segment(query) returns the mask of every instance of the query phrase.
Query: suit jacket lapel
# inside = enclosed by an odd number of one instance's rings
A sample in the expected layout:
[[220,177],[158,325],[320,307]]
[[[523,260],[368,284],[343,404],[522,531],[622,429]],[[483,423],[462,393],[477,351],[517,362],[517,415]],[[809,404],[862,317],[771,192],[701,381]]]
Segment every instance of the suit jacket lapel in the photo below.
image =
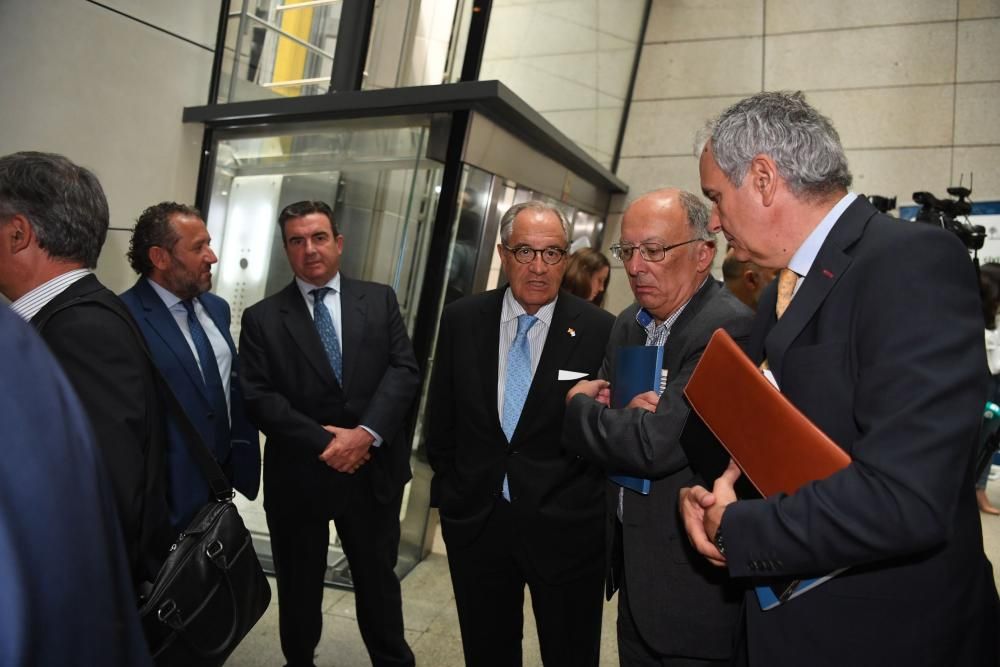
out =
[[192,383],[206,401],[208,401],[207,390],[196,360],[176,321],[159,296],[149,284],[145,278],[140,278],[136,284],[136,293],[143,308],[144,318],[170,351],[175,355]]
[[356,368],[357,351],[363,344],[366,327],[367,305],[364,298],[364,294],[358,289],[358,285],[342,275],[340,301],[341,308],[342,362],[342,370],[343,384],[345,388],[349,385]]
[[483,396],[487,416],[495,423],[502,439],[503,435],[498,407],[498,391],[499,342],[500,336],[499,329],[502,310],[503,297],[506,287],[494,291],[493,298],[483,304],[479,320],[476,344],[479,363],[479,374],[482,382]]
[[808,273],[784,314],[773,326],[764,341],[766,357],[770,368],[780,387],[783,358],[791,345],[819,309],[823,302],[851,264],[852,259],[845,251],[859,238],[868,222],[877,211],[864,198],[858,197],[840,217],[823,244]]
[[306,358],[326,383],[335,386],[339,386],[334,375],[333,370],[301,292],[293,278],[292,283],[278,294],[279,302],[279,308],[283,314],[283,323],[294,341],[298,349]]

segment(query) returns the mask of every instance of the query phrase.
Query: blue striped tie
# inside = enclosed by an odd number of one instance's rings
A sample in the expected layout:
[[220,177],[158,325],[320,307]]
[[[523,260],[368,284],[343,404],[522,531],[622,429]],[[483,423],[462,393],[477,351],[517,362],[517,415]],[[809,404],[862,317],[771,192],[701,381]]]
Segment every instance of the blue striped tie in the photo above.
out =
[[[527,334],[538,318],[527,314],[523,314],[518,317],[517,332],[508,353],[504,389],[503,413],[500,423],[509,443],[517,426],[532,380],[531,357]],[[510,492],[506,474],[503,481],[502,493],[505,500],[510,501]]]
[[325,296],[333,288],[324,287],[314,289],[310,291],[314,298],[314,320],[315,324],[337,380],[342,385],[342,354],[340,342],[330,313],[323,300]]

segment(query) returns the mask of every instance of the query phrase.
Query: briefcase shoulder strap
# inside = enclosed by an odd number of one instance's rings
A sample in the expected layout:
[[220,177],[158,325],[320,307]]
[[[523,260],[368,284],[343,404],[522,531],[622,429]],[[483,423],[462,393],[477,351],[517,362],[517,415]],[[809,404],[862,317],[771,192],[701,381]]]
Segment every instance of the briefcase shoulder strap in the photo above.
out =
[[151,355],[143,335],[129,313],[121,306],[88,296],[80,296],[54,309],[41,321],[36,324],[40,330],[53,315],[68,308],[85,303],[97,305],[113,313],[126,323],[149,362],[159,394],[165,398],[171,413],[176,420],[182,432],[184,444],[204,475],[215,498],[221,500],[233,498],[233,489],[225,474],[212,455],[163,376]]

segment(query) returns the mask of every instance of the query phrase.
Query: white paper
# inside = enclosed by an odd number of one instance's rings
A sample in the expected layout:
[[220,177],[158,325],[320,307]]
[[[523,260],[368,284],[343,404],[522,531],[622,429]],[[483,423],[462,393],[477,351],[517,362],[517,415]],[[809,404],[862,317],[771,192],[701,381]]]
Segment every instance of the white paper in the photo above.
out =
[[559,381],[580,379],[588,376],[589,374],[585,372],[580,372],[565,370],[559,370],[558,375],[558,379]]

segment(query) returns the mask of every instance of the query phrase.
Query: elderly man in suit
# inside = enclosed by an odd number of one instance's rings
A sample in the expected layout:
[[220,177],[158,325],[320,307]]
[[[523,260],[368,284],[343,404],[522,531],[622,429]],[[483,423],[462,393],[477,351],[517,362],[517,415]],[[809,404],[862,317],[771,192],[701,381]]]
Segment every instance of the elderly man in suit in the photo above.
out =
[[[210,452],[226,473],[233,487],[251,499],[256,498],[260,477],[260,453],[257,430],[245,418],[239,378],[239,362],[230,331],[230,306],[221,298],[211,294],[211,266],[218,260],[211,248],[208,230],[197,209],[173,202],[163,202],[145,209],[136,222],[128,254],[129,262],[141,278],[120,297],[136,319],[164,379]],[[167,451],[167,497],[172,525],[180,532],[212,495],[207,480],[192,456],[175,416],[170,416]]]
[[[564,438],[566,447],[612,474],[623,474],[651,480],[648,495],[608,482],[607,547],[609,553],[608,592],[619,590],[618,644],[621,665],[695,666],[729,664],[742,592],[702,560],[687,542],[677,517],[677,490],[697,479],[680,444],[690,412],[682,392],[712,333],[722,327],[739,340],[747,338],[752,313],[709,275],[715,253],[714,236],[708,231],[709,209],[692,193],[675,189],[663,189],[644,195],[631,204],[623,214],[620,242],[612,247],[613,254],[624,263],[637,302],[619,314],[609,341],[600,380],[582,381],[568,392]],[[634,397],[626,408],[609,409],[604,391],[615,372],[618,349],[631,345],[663,346],[663,367],[667,380],[662,394],[651,390]],[[684,446],[702,446],[697,441]]]
[[163,480],[164,431],[155,377],[141,334],[123,303],[99,282],[93,271],[107,234],[109,216],[106,198],[95,175],[59,155],[25,151],[0,158],[0,292],[13,302],[10,308],[37,329],[61,365],[82,402],[109,473],[134,585],[154,578],[174,536],[168,521]]
[[736,103],[709,125],[700,160],[701,188],[714,205],[711,227],[724,232],[738,256],[781,271],[777,285],[763,292],[749,345],[753,360],[767,363],[783,394],[851,456],[850,466],[828,477],[807,484],[792,495],[737,501],[732,486],[740,471],[733,466],[714,483],[712,493],[700,486],[682,493],[682,507],[689,536],[703,554],[734,577],[759,577],[762,583],[816,576],[848,568],[836,577],[774,609],[764,612],[751,591],[744,604],[750,665],[997,665],[997,592],[983,548],[980,520],[973,491],[973,462],[986,387],[981,312],[975,274],[966,250],[956,236],[928,225],[903,223],[879,213],[864,197],[847,192],[852,180],[839,138],[830,121],[809,105],[800,93],[762,93]]
[[510,286],[461,299],[446,307],[440,326],[429,405],[428,453],[433,470],[432,505],[439,506],[467,665],[521,665],[524,587],[530,590],[543,661],[548,665],[596,666],[599,657],[603,559],[602,477],[598,470],[565,450],[560,443],[564,394],[573,379],[597,374],[613,316],[559,289],[565,265],[569,225],[559,209],[537,201],[513,205],[501,218],[499,255]]
[[248,415],[267,437],[264,456],[264,502],[277,578],[281,645],[289,666],[311,665],[321,632],[323,587],[329,541],[329,522],[333,520],[352,572],[359,629],[374,666],[414,665],[414,657],[404,638],[399,582],[394,573],[400,537],[399,515],[404,484],[410,479],[410,449],[404,426],[420,381],[413,350],[392,288],[349,278],[338,271],[345,238],[338,233],[330,207],[323,202],[305,201],[288,205],[279,216],[284,248],[295,277],[291,285],[244,311],[240,344],[243,366],[243,386]]

